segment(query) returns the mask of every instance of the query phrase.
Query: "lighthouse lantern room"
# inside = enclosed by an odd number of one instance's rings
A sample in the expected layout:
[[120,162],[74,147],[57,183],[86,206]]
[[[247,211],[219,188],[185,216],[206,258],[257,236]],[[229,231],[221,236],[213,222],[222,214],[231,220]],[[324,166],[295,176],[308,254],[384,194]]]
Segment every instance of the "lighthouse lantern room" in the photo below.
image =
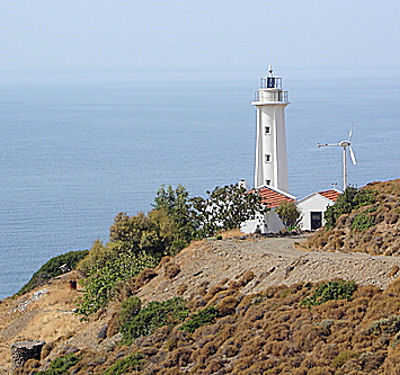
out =
[[268,185],[267,186],[288,192],[288,174],[286,144],[285,120],[284,111],[286,106],[290,104],[287,91],[282,89],[282,78],[274,77],[271,65],[268,65],[268,76],[262,78],[260,87],[256,92],[255,100],[251,104],[257,107],[257,136],[255,166],[255,188]]

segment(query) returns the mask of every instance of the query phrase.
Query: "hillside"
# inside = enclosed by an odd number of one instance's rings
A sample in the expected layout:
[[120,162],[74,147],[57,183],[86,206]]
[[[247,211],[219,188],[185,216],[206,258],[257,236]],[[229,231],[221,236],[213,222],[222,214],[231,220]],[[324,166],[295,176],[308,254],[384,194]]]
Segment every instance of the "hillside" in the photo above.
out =
[[335,227],[329,230],[323,228],[300,245],[306,250],[326,251],[362,252],[374,255],[400,255],[400,223],[399,219],[400,211],[400,179],[384,182],[375,182],[367,185],[362,189],[369,189],[376,194],[376,200],[374,204],[363,206],[347,214],[340,216]]
[[[180,323],[175,327],[158,329],[153,334],[137,339],[131,346],[121,346],[115,343],[122,338],[118,330],[118,311],[122,310],[119,302],[112,303],[109,308],[82,322],[72,313],[75,298],[81,293],[69,287],[69,280],[79,276],[73,271],[19,298],[4,300],[0,306],[2,338],[0,368],[5,370],[9,364],[11,342],[24,339],[38,339],[47,341],[41,362],[30,360],[25,368],[16,373],[34,374],[36,366],[49,365],[51,359],[67,354],[82,357],[72,374],[103,374],[111,365],[133,353],[140,353],[141,371],[128,373],[159,374],[195,373],[200,374],[262,374],[261,369],[270,369],[270,373],[293,373],[289,368],[298,367],[298,374],[305,374],[306,368],[321,368],[318,373],[337,373],[341,363],[361,369],[359,373],[371,372],[374,366],[378,369],[390,368],[397,352],[393,345],[396,330],[385,335],[386,343],[376,355],[372,341],[374,336],[361,334],[374,322],[397,313],[399,302],[397,295],[398,282],[393,282],[400,265],[400,259],[395,257],[376,257],[365,254],[323,253],[305,252],[294,249],[293,245],[299,238],[263,238],[240,237],[214,241],[205,241],[193,244],[173,258],[167,258],[153,271],[144,271],[131,285],[131,290],[144,301],[165,301],[177,296],[185,298],[190,314],[214,305],[222,315],[191,333],[179,330]],[[301,301],[314,292],[313,283],[337,278],[355,280],[359,286],[350,302],[343,300],[329,302],[309,309],[301,306]],[[99,332],[107,326],[107,337],[98,338]],[[126,298],[121,291],[120,299]]]
[[[329,229],[323,228],[313,235],[247,236],[234,231],[226,233],[219,239],[210,239],[194,242],[173,257],[164,257],[158,266],[115,283],[106,304],[91,310],[86,320],[76,313],[76,299],[86,293],[82,274],[75,270],[48,280],[22,296],[4,299],[0,304],[0,373],[6,374],[10,368],[11,344],[23,340],[45,340],[40,359],[31,359],[12,373],[49,375],[64,374],[153,374],[293,374],[297,375],[348,374],[400,374],[400,259],[397,255],[399,246],[400,180],[368,184],[357,197],[354,190],[342,205],[349,212],[338,216]],[[110,274],[117,275],[110,265],[119,264],[120,255],[109,264],[104,256],[115,255],[112,248],[97,241],[86,259],[92,262],[104,261],[97,276],[101,284]],[[111,235],[150,233],[144,231],[130,232],[129,224],[139,219],[124,217],[111,227]],[[73,280],[79,280],[78,289],[70,288]],[[46,265],[46,270],[58,262],[54,260]],[[358,204],[351,210],[351,202]],[[140,215],[141,224],[146,217]]]

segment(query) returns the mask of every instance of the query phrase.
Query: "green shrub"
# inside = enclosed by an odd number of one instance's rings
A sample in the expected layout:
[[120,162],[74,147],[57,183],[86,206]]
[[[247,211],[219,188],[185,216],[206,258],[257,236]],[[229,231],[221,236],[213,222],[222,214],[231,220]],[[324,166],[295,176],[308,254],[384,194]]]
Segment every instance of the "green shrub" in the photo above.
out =
[[75,356],[73,353],[54,359],[51,363],[50,366],[47,370],[41,371],[40,371],[36,374],[40,375],[62,375],[67,374],[69,369],[74,366],[80,361],[80,357]]
[[339,280],[337,281],[331,281],[323,283],[318,286],[314,292],[313,296],[306,298],[301,301],[301,306],[309,307],[322,304],[330,300],[337,300],[346,299],[350,301],[354,292],[358,288],[354,282],[348,282]]
[[135,216],[129,216],[125,213],[120,213],[114,218],[114,223],[110,228],[110,240],[112,245],[118,253],[125,252],[133,253],[137,255],[144,254],[151,256],[159,260],[166,255],[171,255],[171,247],[174,240],[175,232],[177,228],[175,223],[168,215],[166,210],[158,209],[154,209],[148,214],[140,213]]
[[74,269],[78,262],[82,259],[88,254],[88,250],[83,250],[81,251],[72,251],[52,258],[43,265],[37,272],[33,274],[32,278],[20,289],[17,295],[21,295],[26,293],[38,286],[43,285],[46,281],[63,273],[59,267],[65,264],[71,269]]
[[103,375],[117,375],[128,374],[134,371],[141,371],[144,365],[143,355],[139,353],[134,353],[120,360],[117,360]]
[[367,216],[365,212],[366,211],[359,213],[355,216],[355,217],[351,225],[352,229],[359,231],[363,231],[368,229],[374,226],[375,224],[374,218],[371,216]]
[[285,226],[289,231],[293,230],[297,228],[301,220],[301,212],[298,208],[296,204],[293,202],[282,202],[275,210],[275,211]]
[[142,303],[140,299],[139,298],[135,296],[131,296],[126,299],[121,305],[121,310],[120,315],[119,317],[121,322],[124,322],[130,320],[140,312]]
[[216,237],[216,240],[222,240],[223,238],[224,237],[220,234],[219,233]]
[[96,240],[93,244],[88,254],[84,258],[80,260],[76,267],[80,271],[86,276],[90,274],[93,269],[97,269],[102,267],[109,261],[118,257],[118,252],[110,246],[104,246],[100,240]]
[[180,328],[182,330],[192,333],[198,328],[206,324],[214,322],[217,317],[221,316],[219,312],[215,307],[209,306],[191,316],[189,320],[183,324]]
[[166,325],[173,327],[186,319],[189,313],[188,309],[185,302],[182,298],[176,297],[175,298],[162,302],[153,301],[143,308],[135,315],[123,322],[119,329],[123,336],[123,340],[124,344],[128,345],[132,344],[133,340],[139,337],[149,335],[159,328]]
[[354,357],[355,357],[355,353],[352,351],[343,351],[339,353],[338,354],[332,361],[332,366],[337,369],[341,367],[350,359]]
[[384,318],[376,321],[372,323],[368,329],[363,332],[368,335],[373,334],[379,335],[382,334],[391,334],[400,332],[400,316],[398,315],[393,315],[388,318]]
[[168,245],[168,249],[169,254],[174,255],[190,243],[194,239],[197,237],[198,225],[199,225],[194,213],[193,206],[186,188],[179,184],[174,190],[171,185],[166,186],[162,185],[158,191],[153,203],[154,211],[166,214],[174,223],[173,234]]
[[338,218],[343,214],[347,214],[360,207],[370,205],[375,203],[376,198],[376,194],[372,190],[368,189],[359,189],[352,187],[347,187],[344,193],[340,195],[334,205],[328,207],[324,214],[324,218],[326,221],[326,227],[334,227],[336,223]]
[[126,280],[135,276],[146,268],[152,268],[158,263],[155,259],[149,256],[137,256],[133,254],[125,253],[121,253],[118,258],[107,261],[104,266],[91,270],[91,274],[81,283],[84,287],[84,293],[77,301],[77,308],[76,313],[86,317],[104,307],[113,296],[114,286],[120,281]]

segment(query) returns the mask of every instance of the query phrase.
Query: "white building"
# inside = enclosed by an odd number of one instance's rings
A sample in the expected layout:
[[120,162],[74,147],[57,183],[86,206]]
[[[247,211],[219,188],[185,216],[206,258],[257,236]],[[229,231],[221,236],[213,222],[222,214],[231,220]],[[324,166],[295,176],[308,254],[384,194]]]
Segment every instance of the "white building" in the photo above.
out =
[[[296,203],[302,215],[300,226],[304,230],[314,230],[326,224],[323,215],[329,205],[333,205],[341,193],[339,190],[334,189],[317,192],[297,201],[295,197],[288,193],[288,174],[286,144],[285,116],[284,111],[289,102],[287,92],[282,89],[282,79],[274,77],[272,67],[268,65],[268,76],[261,79],[261,84],[256,93],[256,99],[251,104],[257,107],[257,133],[255,167],[255,188],[262,198],[262,202],[271,210],[265,215],[259,214],[255,219],[244,222],[241,226],[241,231],[245,233],[275,233],[285,228],[274,209],[282,203],[287,201]],[[241,186],[245,186],[244,181],[240,181]]]
[[319,228],[324,225],[325,225],[325,221],[323,215],[327,208],[329,206],[334,204],[342,192],[336,189],[332,189],[313,193],[297,201],[297,205],[302,214],[301,222],[299,224],[302,230],[314,230]]
[[255,183],[254,187],[258,188],[266,185],[282,191],[288,192],[288,174],[286,144],[285,118],[284,109],[289,104],[287,91],[282,90],[282,78],[274,77],[271,65],[268,65],[268,76],[262,78],[260,87],[257,91],[255,100],[251,104],[257,107],[257,136],[256,147],[255,170]]
[[265,215],[258,214],[256,218],[252,220],[249,220],[241,224],[240,230],[244,233],[276,233],[286,228],[274,210],[283,202],[295,202],[295,197],[287,192],[268,186],[266,186],[256,189],[258,193],[262,198],[261,202],[270,209]]

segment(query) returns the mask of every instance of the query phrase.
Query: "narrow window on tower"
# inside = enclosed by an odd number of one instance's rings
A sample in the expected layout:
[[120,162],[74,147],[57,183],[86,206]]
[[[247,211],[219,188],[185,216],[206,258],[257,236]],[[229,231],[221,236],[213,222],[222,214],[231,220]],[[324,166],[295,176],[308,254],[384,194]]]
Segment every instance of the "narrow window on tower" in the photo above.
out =
[[271,185],[271,180],[269,179],[266,180],[266,185]]
[[271,160],[271,155],[269,154],[265,154],[265,163],[269,163]]
[[269,126],[265,126],[265,135],[271,134],[270,133],[270,127]]

